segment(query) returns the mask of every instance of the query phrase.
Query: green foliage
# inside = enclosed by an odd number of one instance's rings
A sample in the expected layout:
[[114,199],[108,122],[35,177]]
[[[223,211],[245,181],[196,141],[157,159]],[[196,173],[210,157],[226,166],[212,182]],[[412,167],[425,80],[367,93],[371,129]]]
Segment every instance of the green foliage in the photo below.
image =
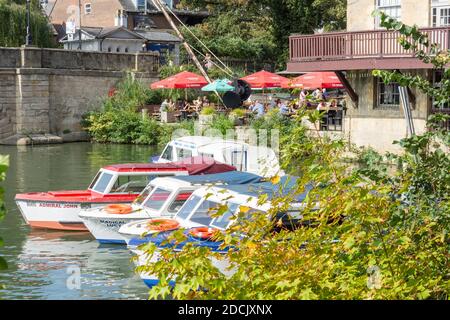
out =
[[200,114],[203,115],[215,115],[216,113],[216,112],[215,108],[211,107],[205,107],[201,110]]
[[236,109],[232,110],[231,115],[237,117],[242,117],[246,116],[246,110],[238,108],[239,109]]
[[[308,34],[323,27],[327,31],[344,29],[346,22],[346,0],[231,0],[219,1],[197,0],[182,0],[180,6],[195,9],[208,9],[212,15],[202,24],[190,28],[198,38],[199,37],[217,56],[249,59],[259,61],[272,61],[276,60],[281,64],[285,64],[288,53],[288,37],[293,33],[303,33]],[[186,31],[185,35],[190,44],[198,44]]]
[[450,64],[450,50],[440,48],[439,44],[431,43],[426,33],[420,32],[418,26],[408,26],[396,20],[381,12],[376,11],[373,15],[379,15],[381,20],[380,25],[390,30],[397,30],[401,35],[398,41],[405,50],[412,50],[415,57],[424,62],[433,64],[434,68],[442,71],[443,76],[439,86],[432,85],[433,83],[419,75],[405,75],[396,71],[393,72],[389,71],[374,70],[373,75],[381,78],[385,83],[396,82],[403,86],[417,88],[429,96],[434,98],[435,104],[440,105],[450,102],[450,69],[446,69],[446,65]]
[[225,136],[228,130],[234,129],[234,121],[230,119],[230,118],[223,114],[219,114],[214,116],[213,120],[210,126],[211,129],[215,129],[221,132],[223,136]]
[[[0,0],[0,46],[9,47],[19,47],[25,43],[26,29],[26,16],[25,1],[12,1]],[[49,22],[38,7],[38,2],[34,1],[32,7],[31,22],[32,44],[41,47],[55,47],[55,45],[49,24]]]
[[[396,156],[395,162],[403,163],[388,177],[371,177],[358,170],[352,170],[342,161],[347,151],[345,142],[324,137],[319,134],[306,134],[302,123],[306,118],[313,123],[321,117],[317,111],[301,111],[295,126],[283,143],[284,163],[294,162],[299,166],[287,171],[301,176],[296,190],[290,195],[272,200],[271,220],[259,215],[251,220],[243,220],[218,236],[224,247],[237,247],[223,255],[212,253],[209,249],[187,245],[179,252],[174,252],[170,247],[160,250],[161,258],[158,263],[148,265],[139,270],[158,275],[162,282],[150,291],[150,298],[166,298],[169,294],[176,299],[440,299],[448,299],[450,291],[450,279],[448,267],[450,205],[448,197],[450,184],[448,169],[450,165],[449,154],[443,151],[449,144],[436,145],[435,140],[447,132],[441,131],[429,131],[423,135],[401,141],[405,154]],[[312,182],[316,185],[304,202],[303,219],[311,223],[289,231],[273,232],[275,215],[289,207],[293,195],[303,193],[305,184]],[[210,258],[227,261],[234,273],[227,278],[212,265]],[[180,232],[172,236],[177,243],[185,239]],[[168,281],[177,275],[175,287],[171,291]],[[155,246],[144,247],[150,255],[155,251]],[[366,158],[376,158],[370,151]],[[314,210],[318,200],[320,210]],[[429,126],[434,126],[432,118]],[[261,195],[260,200],[268,199]]]
[[[6,172],[8,168],[9,164],[9,160],[7,156],[4,156],[0,155],[0,182],[4,181],[6,177]],[[6,210],[3,198],[4,196],[4,190],[0,185],[0,221],[3,220]],[[7,269],[7,265],[6,260],[2,257],[0,255],[0,270],[2,270]],[[3,245],[3,240],[0,236],[0,247],[4,246]]]

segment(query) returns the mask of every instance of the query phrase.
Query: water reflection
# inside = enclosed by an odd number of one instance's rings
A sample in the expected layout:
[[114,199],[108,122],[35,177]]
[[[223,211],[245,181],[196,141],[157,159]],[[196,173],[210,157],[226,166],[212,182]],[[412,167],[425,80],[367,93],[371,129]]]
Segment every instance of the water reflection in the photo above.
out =
[[[41,147],[16,147],[0,146],[0,154],[9,154],[11,164],[6,183],[2,184],[6,190],[5,199],[8,212],[4,221],[0,223],[0,235],[5,241],[5,246],[0,249],[0,254],[8,261],[9,270],[0,272],[0,285],[6,285],[6,289],[0,291],[0,299],[10,298],[15,299],[126,299],[147,298],[147,289],[134,273],[128,250],[115,246],[99,246],[89,233],[76,233],[40,230],[31,230],[23,221],[13,200],[16,193],[24,192],[86,188],[99,167],[112,163],[145,162],[158,151],[145,146],[100,145],[85,143],[76,143]],[[79,291],[67,289],[68,271],[72,267],[79,267],[81,274]]]

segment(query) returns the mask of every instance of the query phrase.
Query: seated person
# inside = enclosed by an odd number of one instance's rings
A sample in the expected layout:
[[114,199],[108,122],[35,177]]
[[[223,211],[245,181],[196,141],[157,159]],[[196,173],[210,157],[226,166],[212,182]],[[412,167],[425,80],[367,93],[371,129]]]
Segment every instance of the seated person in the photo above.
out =
[[288,107],[286,103],[280,101],[280,103],[278,105],[280,114],[287,116],[289,115],[291,111],[289,107]]
[[263,104],[261,104],[259,100],[256,100],[254,104],[250,106],[249,110],[253,113],[257,115],[255,116],[258,118],[264,117],[265,113],[265,109]]

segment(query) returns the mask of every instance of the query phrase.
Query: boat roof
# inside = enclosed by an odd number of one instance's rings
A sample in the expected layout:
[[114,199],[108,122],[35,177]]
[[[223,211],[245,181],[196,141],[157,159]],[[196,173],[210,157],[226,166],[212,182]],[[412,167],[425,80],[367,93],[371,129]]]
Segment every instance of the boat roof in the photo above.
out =
[[181,166],[170,163],[131,163],[127,164],[121,164],[109,165],[102,168],[110,171],[121,172],[131,172],[164,171],[186,171],[186,167]]
[[200,186],[215,185],[230,185],[251,184],[255,184],[261,182],[263,178],[260,176],[246,172],[232,171],[230,172],[220,173],[216,174],[204,175],[186,176],[182,176],[159,178],[154,179],[152,182],[153,185],[174,186],[183,187],[187,187],[196,185]]
[[180,171],[187,171],[189,175],[212,174],[232,171],[236,171],[235,167],[217,161],[209,157],[195,157],[184,159],[182,161],[170,163],[142,163],[120,164],[106,166],[103,169],[121,173],[126,172],[143,172]]
[[[241,185],[235,185],[217,186],[212,189],[203,189],[195,191],[199,194],[210,193],[216,194],[218,199],[228,198],[228,196],[235,195],[237,200],[250,197],[257,198],[264,194],[268,195],[268,201],[276,197],[282,197],[291,194],[296,190],[298,179],[298,177],[290,176],[283,176],[277,184],[273,184],[272,182],[266,182]],[[305,188],[304,192],[300,194],[294,194],[293,201],[300,203],[304,201],[309,191],[313,188],[312,184],[308,184]]]

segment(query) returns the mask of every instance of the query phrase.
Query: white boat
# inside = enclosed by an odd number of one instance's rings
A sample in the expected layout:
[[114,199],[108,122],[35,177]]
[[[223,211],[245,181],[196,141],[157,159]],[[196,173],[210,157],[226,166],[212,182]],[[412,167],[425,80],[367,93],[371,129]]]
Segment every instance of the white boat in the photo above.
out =
[[[200,246],[206,246],[216,252],[225,253],[221,247],[221,243],[210,240],[210,236],[205,238],[195,236],[196,230],[200,230],[200,234],[204,232],[213,234],[217,230],[224,231],[237,221],[229,219],[240,212],[241,205],[251,209],[245,214],[249,217],[254,214],[262,214],[267,215],[272,206],[270,199],[279,195],[284,195],[294,189],[295,181],[289,182],[285,180],[286,186],[280,193],[278,187],[268,183],[262,183],[253,185],[229,186],[224,187],[202,188],[195,191],[174,218],[174,224],[178,224],[180,228],[186,229],[187,241],[172,249],[176,251],[181,249],[187,243],[193,243]],[[151,258],[139,249],[140,245],[151,242],[160,247],[168,245],[163,244],[172,231],[163,232],[151,230],[152,219],[128,224],[120,228],[119,232],[123,234],[131,251],[139,256],[136,262],[138,266],[142,266],[157,261],[159,256],[158,250]],[[302,202],[311,188],[309,186],[303,194],[295,196],[289,210],[280,214],[280,218],[285,220],[286,225],[302,220],[301,212],[303,207]],[[226,260],[213,260],[214,265],[227,276],[233,275]],[[157,276],[141,271],[140,276],[149,287],[155,286],[158,282]],[[211,218],[211,209],[227,204],[228,210],[220,217]],[[267,194],[269,200],[263,203],[259,203],[259,196],[262,192]]]
[[272,177],[278,175],[282,176],[284,173],[280,168],[279,162],[275,152],[270,148],[259,146],[253,146],[239,141],[227,140],[212,137],[196,136],[189,136],[176,139],[169,142],[160,156],[154,159],[157,163],[166,163],[186,158],[198,156],[210,157],[218,161],[234,166],[240,171],[249,172],[266,177]]
[[197,175],[233,171],[237,170],[232,166],[217,162],[210,158],[198,157],[194,159],[187,159],[174,163],[159,163],[125,164],[111,165],[101,168],[87,190],[36,192],[17,194],[14,199],[24,219],[31,227],[71,231],[88,231],[79,216],[82,209],[103,207],[110,204],[124,204],[133,202],[151,180],[157,177]]
[[233,171],[223,173],[207,175],[157,178],[152,181],[138,197],[136,201],[128,206],[128,210],[123,213],[115,214],[110,211],[109,207],[97,208],[81,211],[79,216],[85,225],[96,239],[101,243],[120,244],[127,244],[118,231],[121,226],[133,221],[137,221],[148,218],[172,218],[195,190],[203,186],[257,183],[261,181],[262,177],[249,173]]

